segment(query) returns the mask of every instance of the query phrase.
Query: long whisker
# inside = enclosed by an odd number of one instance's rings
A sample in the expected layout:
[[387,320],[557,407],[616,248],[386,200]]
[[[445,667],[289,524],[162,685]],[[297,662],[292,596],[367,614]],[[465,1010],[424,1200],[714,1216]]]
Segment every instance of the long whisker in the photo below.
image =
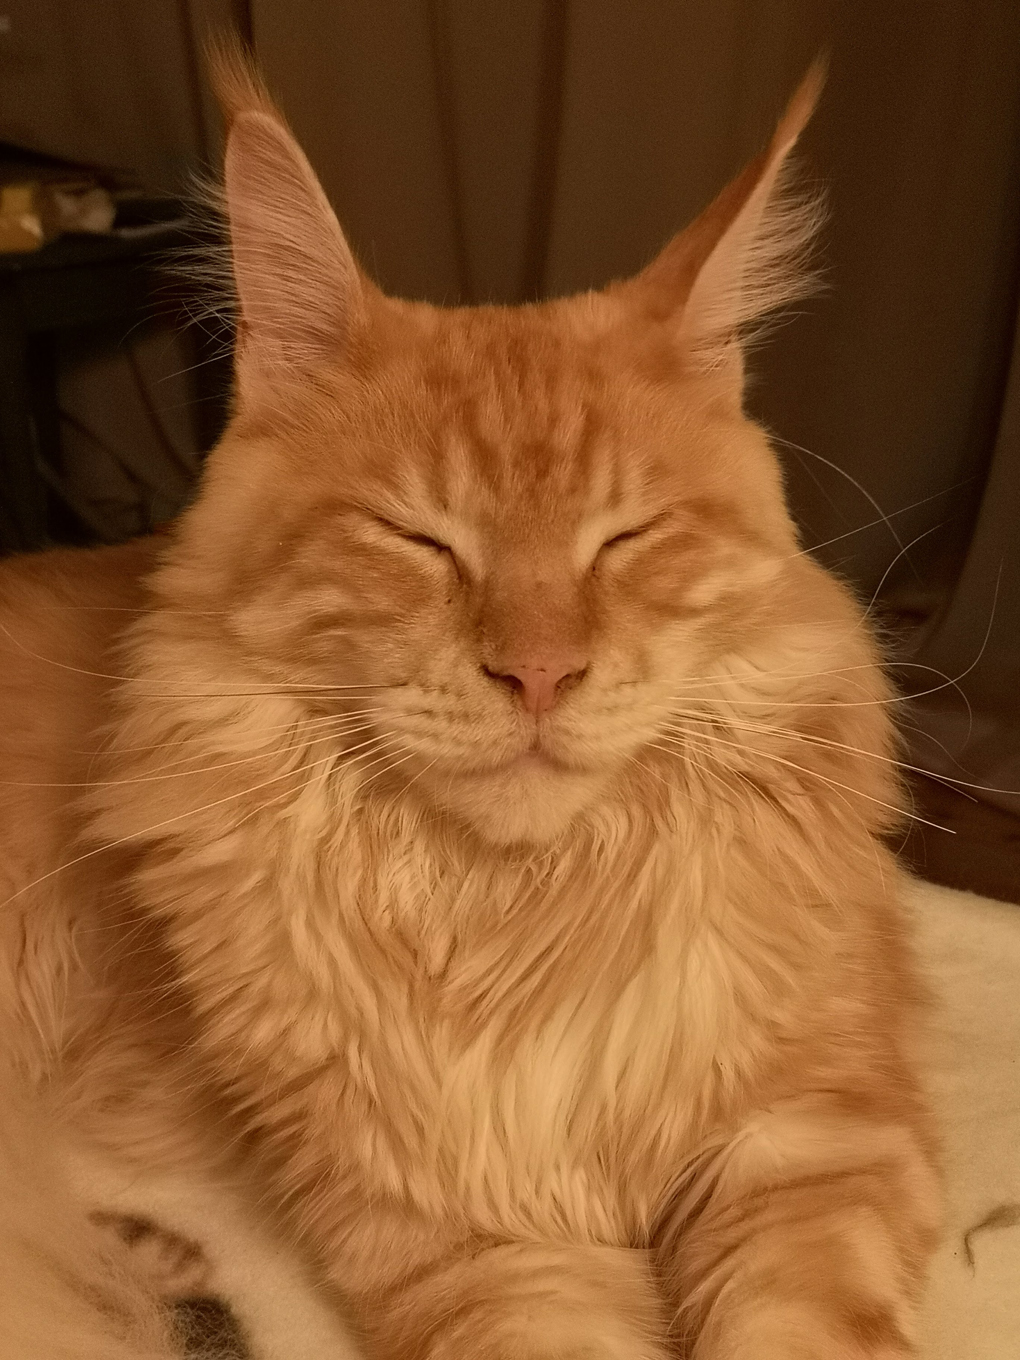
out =
[[[196,758],[195,754],[186,754],[165,762],[156,777],[173,770],[176,766],[187,766],[180,774],[201,773],[207,770],[221,769],[259,759],[264,759],[296,749],[305,744],[342,736],[371,728],[372,722],[363,720],[363,715],[333,715],[326,719],[318,719],[283,725],[277,730],[293,732],[295,740],[289,744],[259,742],[250,747],[252,754],[194,770],[189,763]],[[314,726],[320,735],[315,735],[308,730]],[[273,729],[265,728],[261,732],[267,732]]]
[[[869,662],[839,667],[835,669],[811,671],[807,673],[801,669],[783,669],[763,670],[756,673],[758,680],[790,680],[842,678],[861,672],[871,675],[876,667]],[[721,685],[732,684],[738,677],[724,671],[707,675],[684,677],[683,683],[687,688],[695,686],[710,690]],[[954,685],[968,672],[954,678],[946,676],[944,672],[935,667],[919,662],[895,662],[895,670],[919,670],[939,676],[945,683],[940,689]],[[796,701],[783,705],[781,701],[769,699],[746,699],[742,696],[738,702],[774,703],[778,706],[824,706],[829,707],[852,706],[836,700],[808,701]],[[894,695],[882,700],[867,700],[866,704],[889,703],[907,703],[919,695],[916,691],[903,695]]]
[[[704,776],[717,786],[722,782],[722,773],[694,760],[686,741],[681,749],[669,751],[674,759],[684,764],[693,764]],[[753,797],[760,797],[760,790],[753,780],[731,765],[726,765],[725,769],[727,776],[734,776],[749,789]],[[801,862],[800,868],[815,886],[821,897],[827,897],[830,890],[818,878],[808,865]],[[858,811],[846,797],[836,790],[836,795],[845,806],[850,814],[863,823]],[[712,755],[710,747],[700,747],[701,754]],[[884,873],[877,855],[877,850],[873,847],[880,874]]]
[[918,543],[943,527],[945,522],[941,521],[918,534],[911,542],[900,550],[887,566],[867,606],[853,631],[858,631],[866,622],[871,615],[875,607],[887,580],[900,560]]
[[[888,810],[899,816],[905,815],[916,821],[951,834],[956,834],[952,829],[910,813],[904,814],[902,809],[823,774],[766,750],[756,749],[755,753],[786,767],[819,780],[835,789],[840,789]],[[717,735],[682,729],[675,729],[682,732],[684,736],[695,740],[700,739],[704,744],[701,749],[710,751],[713,743],[746,752],[746,747],[740,743],[727,741]],[[675,739],[663,733],[663,740],[671,741]],[[682,742],[676,741],[677,746],[683,746]]]
[[[726,701],[743,706],[760,706],[776,708],[829,709],[890,706],[897,704],[910,704],[917,700],[953,687],[959,688],[959,681],[965,678],[979,662],[987,645],[991,624],[990,620],[981,651],[973,663],[957,676],[948,678],[936,668],[920,663],[902,663],[897,669],[909,668],[927,671],[943,677],[944,683],[927,689],[896,695],[857,701],[828,699],[816,700],[800,699],[786,701],[764,697],[758,699],[742,695],[738,699]],[[872,672],[874,668],[869,663],[830,671],[813,672],[810,677],[801,672],[760,672],[760,679],[838,678],[857,671]],[[715,676],[699,677],[691,681],[684,680],[685,687],[692,684],[709,691],[714,687],[733,683],[736,677],[722,673]],[[673,702],[681,701],[684,696],[679,690]],[[669,709],[669,702],[660,706]],[[697,694],[688,697],[697,699]]]
[[890,516],[886,514],[874,496],[858,481],[844,469],[834,462],[805,447],[770,433],[771,440],[799,454],[804,454],[815,459],[844,477],[871,505],[879,517],[879,522],[885,524],[901,553],[904,551],[903,544],[891,522]]
[[[665,747],[650,741],[646,747],[658,750],[684,765],[688,764],[700,773],[705,781],[717,786],[722,782],[720,771],[698,761],[686,750],[682,753],[672,747]],[[732,774],[753,789],[753,785],[739,771],[727,766],[727,773]],[[658,778],[668,788],[673,789],[671,785],[647,765],[642,764],[641,768]],[[705,799],[698,799],[699,806],[708,808],[712,805]]]
[[[691,759],[689,742],[693,741],[698,744],[694,747],[703,755],[710,756],[714,754],[712,747],[716,737],[705,734],[685,733],[685,741],[680,741],[663,733],[661,737],[675,748],[674,753],[678,758],[682,757],[685,761]],[[730,764],[725,767],[726,773],[741,779],[753,793],[760,793],[752,781]],[[852,810],[850,800],[837,790],[834,790],[842,803]],[[716,774],[717,782],[721,775]],[[705,766],[699,766],[703,771]]]
[[[974,802],[979,801],[964,791],[971,788],[979,792],[1020,796],[1020,789],[997,788],[952,776],[943,775],[900,759],[811,733],[800,732],[794,729],[774,726],[753,722],[741,722],[728,716],[724,723],[725,729],[770,735],[815,746],[842,751],[888,765],[894,768],[922,775],[962,794]],[[703,715],[685,715],[696,721],[704,721]]]
[[192,757],[183,757],[176,761],[169,761],[155,774],[102,780],[39,782],[0,780],[0,786],[28,788],[97,788],[158,782],[168,779],[194,777],[202,774],[213,773],[253,762],[272,758],[311,746],[371,729],[372,723],[361,723],[355,726],[339,726],[317,736],[305,736],[287,745],[277,746],[236,759],[193,768],[173,769],[172,766],[185,765]]
[[[385,711],[380,705],[370,708],[358,709],[309,718],[291,719],[284,723],[260,725],[250,744],[263,745],[260,739],[263,734],[290,730],[299,725],[308,727],[324,725],[336,721],[363,717]],[[190,735],[183,735],[175,739],[158,743],[130,746],[117,746],[117,754],[149,752],[166,749],[178,749],[192,743],[209,743],[209,732],[200,731]],[[72,750],[71,754],[96,758],[110,748],[106,746],[97,751]]]
[[[137,831],[114,839],[85,852],[37,877],[17,890],[0,904],[1,910],[26,893],[57,875],[77,865],[125,844],[135,842],[165,828],[276,784],[286,779],[293,779],[302,771],[288,770],[267,780],[232,792],[218,799],[187,810]],[[334,752],[327,756],[313,761],[301,768],[306,771],[333,763],[343,763],[341,753]],[[379,741],[380,737],[373,737],[371,741]]]
[[806,556],[883,523],[887,524],[891,519],[900,516],[949,494],[969,484],[974,478],[967,478],[933,494],[898,509],[851,530],[792,554],[791,558]]
[[439,761],[439,756],[436,757],[409,779],[405,782],[408,788],[427,773]]
[[[396,760],[377,771],[367,779],[363,780],[363,784],[367,784],[372,779],[388,773],[399,766],[414,758],[415,753],[411,752],[398,760]],[[374,764],[390,759],[390,754],[388,753],[368,765],[361,768],[358,774],[362,774]]]
[[[273,682],[255,682],[253,688],[237,691],[214,688],[195,692],[143,690],[145,697],[163,698],[240,697],[257,697],[269,695],[345,693],[350,690],[378,689],[388,687],[379,683],[331,684],[296,682],[279,683]],[[108,680],[116,683],[144,686],[154,682],[142,677],[121,675],[78,667],[47,657],[28,648],[15,637],[6,626],[0,623],[0,630],[23,655],[58,669],[86,677]]]
[[[793,732],[789,729],[748,726],[741,730],[754,731],[759,730],[775,735],[786,736],[815,745],[830,747],[886,763],[906,771],[924,776],[949,788],[976,802],[979,801],[964,791],[970,789],[985,793],[1020,796],[1020,788],[1000,788],[967,780],[953,775],[944,775],[898,758],[885,756],[814,734]],[[727,722],[731,726],[739,728],[740,724]]]
[[178,606],[162,605],[155,609],[152,605],[134,606],[92,605],[47,603],[33,603],[34,612],[109,613],[125,613],[140,616],[149,616],[157,613],[161,616],[166,615],[173,615],[185,617],[220,617],[233,615],[235,611],[230,609],[206,610],[186,609]]

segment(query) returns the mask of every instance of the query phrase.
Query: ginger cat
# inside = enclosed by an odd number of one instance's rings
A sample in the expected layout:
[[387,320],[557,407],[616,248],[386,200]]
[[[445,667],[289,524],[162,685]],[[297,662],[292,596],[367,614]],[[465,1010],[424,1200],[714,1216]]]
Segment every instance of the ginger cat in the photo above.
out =
[[912,1321],[940,1206],[931,1129],[909,1056],[922,1003],[899,916],[897,867],[882,838],[900,814],[888,689],[862,608],[799,547],[768,438],[741,410],[747,327],[795,293],[813,214],[783,193],[784,166],[818,94],[812,71],[764,152],[642,274],[596,293],[519,308],[442,309],[385,298],[360,271],[304,156],[253,76],[228,59],[219,74],[229,116],[225,187],[238,315],[235,412],[193,504],[166,541],[21,559],[2,570],[4,870],[0,1004],[21,1084],[45,1095],[55,1143],[150,1174],[165,1172],[256,1201],[316,1281],[346,1298],[368,1353],[386,1360],[656,1360],[887,1360],[916,1354]]

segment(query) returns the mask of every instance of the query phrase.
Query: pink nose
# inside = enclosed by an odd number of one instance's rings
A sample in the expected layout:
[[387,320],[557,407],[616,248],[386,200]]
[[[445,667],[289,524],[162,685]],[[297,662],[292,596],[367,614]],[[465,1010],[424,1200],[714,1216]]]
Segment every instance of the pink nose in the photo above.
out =
[[584,666],[571,661],[560,659],[551,659],[541,663],[500,666],[498,670],[486,668],[489,674],[510,684],[520,695],[526,711],[537,718],[554,707],[565,681],[579,679],[584,673]]

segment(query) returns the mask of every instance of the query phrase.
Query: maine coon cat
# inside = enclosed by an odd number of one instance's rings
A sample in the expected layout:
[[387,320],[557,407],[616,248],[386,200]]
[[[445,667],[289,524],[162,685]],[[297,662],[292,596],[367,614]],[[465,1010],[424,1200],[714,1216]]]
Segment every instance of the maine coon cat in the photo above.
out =
[[798,90],[769,147],[643,273],[600,292],[518,308],[442,309],[385,298],[360,270],[302,153],[254,77],[227,61],[219,77],[230,119],[224,180],[238,313],[235,411],[194,503],[164,542],[22,560],[3,574],[8,770],[3,1005],[21,1082],[45,1093],[61,1138],[127,1166],[253,1193],[321,1287],[345,1296],[370,1354],[403,1360],[575,1356],[718,1360],[882,1360],[914,1354],[913,1316],[939,1213],[931,1134],[910,1056],[921,1001],[899,915],[897,867],[882,838],[900,814],[887,686],[862,608],[799,547],[768,438],[741,410],[747,328],[796,292],[812,214],[783,191],[785,163],[817,97],[816,72]]

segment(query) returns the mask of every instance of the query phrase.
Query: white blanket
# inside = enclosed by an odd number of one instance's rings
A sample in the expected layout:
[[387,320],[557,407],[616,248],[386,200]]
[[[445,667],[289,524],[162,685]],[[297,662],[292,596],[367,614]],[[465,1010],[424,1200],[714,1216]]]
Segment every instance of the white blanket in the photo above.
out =
[[939,999],[929,1057],[931,1089],[942,1130],[947,1184],[947,1233],[932,1274],[922,1326],[928,1360],[1020,1360],[1020,907],[919,883],[912,888],[921,957]]

